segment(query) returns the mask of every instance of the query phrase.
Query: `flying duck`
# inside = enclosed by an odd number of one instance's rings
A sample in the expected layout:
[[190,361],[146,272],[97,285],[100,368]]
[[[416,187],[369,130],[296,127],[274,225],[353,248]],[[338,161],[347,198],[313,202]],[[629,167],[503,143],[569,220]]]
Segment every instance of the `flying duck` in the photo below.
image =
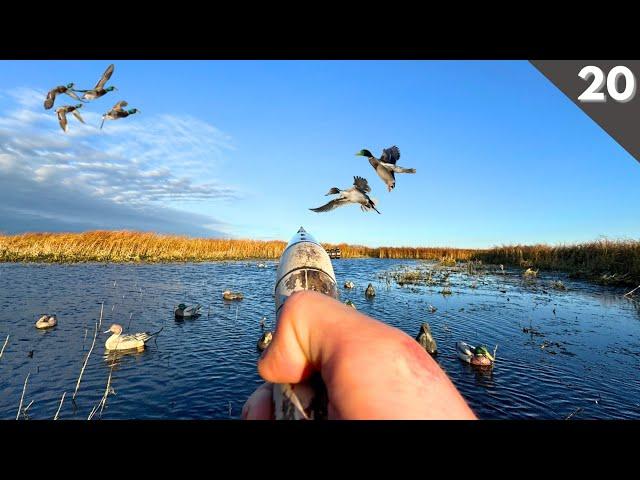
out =
[[114,65],[112,64],[107,67],[107,68],[93,89],[87,90],[75,90],[79,92],[84,92],[82,96],[82,100],[94,100],[101,97],[107,93],[117,89],[113,85],[106,88],[103,87],[112,75],[114,70]]
[[58,107],[55,111],[57,115],[59,123],[63,131],[66,132],[68,131],[68,123],[66,115],[68,113],[72,113],[80,122],[85,123],[83,119],[77,110],[83,106],[82,104],[78,104],[74,106],[67,105],[67,106]]
[[394,173],[409,173],[413,174],[417,171],[413,168],[404,168],[396,165],[396,163],[400,157],[400,149],[396,146],[392,146],[392,147],[384,149],[380,159],[375,158],[369,150],[364,149],[359,151],[355,156],[364,156],[368,158],[369,162],[379,176],[387,186],[389,193],[395,186],[395,178]]
[[379,213],[375,206],[375,202],[366,194],[371,191],[366,179],[361,177],[355,176],[353,186],[346,190],[341,190],[335,187],[330,189],[326,195],[339,195],[339,197],[335,198],[324,205],[320,207],[309,209],[315,212],[326,212],[345,205],[352,203],[360,204],[362,210],[365,211],[372,209]]
[[124,107],[128,106],[128,103],[124,99],[113,106],[113,108],[102,116],[102,122],[100,127],[102,130],[105,120],[115,120],[127,117],[132,114],[139,113],[139,110],[135,108],[127,110],[124,110],[123,106]]
[[54,88],[49,91],[46,98],[44,102],[44,108],[47,110],[52,108],[55,101],[56,95],[61,94],[66,94],[70,96],[76,100],[81,101],[81,100],[76,94],[73,88],[75,83],[70,83],[65,86],[61,85]]

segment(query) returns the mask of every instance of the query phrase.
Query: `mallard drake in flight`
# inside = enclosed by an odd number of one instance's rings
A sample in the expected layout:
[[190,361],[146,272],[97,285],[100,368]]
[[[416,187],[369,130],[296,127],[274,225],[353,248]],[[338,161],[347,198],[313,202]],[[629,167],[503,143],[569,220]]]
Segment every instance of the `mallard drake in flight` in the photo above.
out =
[[113,333],[107,340],[104,347],[108,350],[123,350],[142,349],[145,347],[145,343],[155,336],[159,334],[162,328],[157,332],[153,333],[144,332],[126,335],[122,335],[123,327],[118,324],[112,324],[110,328],[103,333]]
[[80,122],[85,123],[83,119],[77,110],[83,107],[83,104],[78,104],[74,106],[63,106],[56,109],[56,113],[61,127],[64,132],[68,132],[67,124],[68,124],[66,116],[67,113],[72,113]]
[[362,210],[365,211],[372,209],[379,213],[375,206],[375,202],[366,194],[371,191],[371,190],[366,179],[361,177],[355,176],[354,179],[353,187],[346,190],[341,190],[335,187],[330,189],[330,191],[325,195],[341,195],[320,207],[309,209],[315,212],[326,212],[345,205],[352,203],[360,204]]
[[54,88],[49,91],[46,98],[44,102],[44,108],[47,110],[52,108],[55,101],[56,95],[61,94],[66,94],[78,101],[82,101],[76,94],[73,88],[74,83],[70,83],[65,86],[61,85]]
[[132,114],[139,113],[139,110],[135,108],[127,110],[124,110],[123,106],[124,107],[128,106],[128,103],[124,99],[113,106],[113,108],[102,116],[102,122],[100,127],[102,130],[105,120],[115,120],[127,117]]
[[84,92],[82,96],[82,100],[94,100],[101,97],[107,93],[118,89],[112,85],[106,88],[103,87],[112,75],[114,70],[114,65],[112,64],[107,67],[107,68],[93,89],[89,90],[75,90],[78,92]]
[[364,149],[359,151],[355,156],[364,156],[368,158],[369,162],[379,176],[387,186],[389,193],[395,186],[395,177],[394,173],[409,173],[413,174],[417,171],[413,168],[404,168],[396,165],[396,163],[400,157],[400,149],[396,146],[389,147],[391,148],[384,149],[380,159],[375,158],[369,150]]

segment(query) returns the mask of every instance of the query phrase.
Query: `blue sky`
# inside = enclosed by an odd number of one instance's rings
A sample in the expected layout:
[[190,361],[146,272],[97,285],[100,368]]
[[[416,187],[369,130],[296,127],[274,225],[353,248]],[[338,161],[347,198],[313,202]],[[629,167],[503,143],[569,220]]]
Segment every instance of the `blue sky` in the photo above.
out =
[[[53,111],[43,111],[42,102],[48,88],[74,81],[79,88],[91,88],[110,61],[1,61],[0,69],[0,231],[75,231],[98,228],[150,230],[188,235],[288,239],[301,224],[322,241],[382,245],[482,247],[509,243],[570,242],[608,238],[639,238],[640,165],[526,61],[116,61],[115,71],[110,82],[120,89],[82,107],[87,126],[70,117],[68,134],[61,132]],[[354,174],[368,178],[382,215],[364,213],[353,204],[321,215],[307,210],[325,203],[329,187],[350,187]],[[364,147],[376,154],[396,143],[402,154],[399,165],[417,168],[416,175],[397,175],[396,189],[389,194],[365,158],[353,155]],[[100,115],[122,98],[143,113],[107,124],[99,131]],[[55,106],[77,102],[62,95]]]

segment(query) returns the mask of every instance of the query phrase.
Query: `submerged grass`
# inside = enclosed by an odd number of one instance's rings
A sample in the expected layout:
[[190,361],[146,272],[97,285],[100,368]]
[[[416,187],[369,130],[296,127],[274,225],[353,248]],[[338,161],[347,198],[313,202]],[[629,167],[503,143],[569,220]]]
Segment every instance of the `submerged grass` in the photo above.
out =
[[[90,231],[82,233],[28,233],[17,235],[0,235],[0,262],[161,262],[254,259],[278,259],[287,244],[283,241],[268,241],[237,239],[211,239],[128,231]],[[523,269],[564,271],[577,278],[585,278],[603,283],[635,286],[640,284],[640,240],[599,240],[593,242],[555,246],[545,245],[525,245],[504,246],[481,250],[449,248],[407,247],[382,247],[374,248],[361,245],[335,244],[322,244],[326,248],[340,248],[342,258],[377,258],[434,260],[445,266],[454,266],[464,262],[470,274],[479,264],[506,265],[519,267]],[[403,283],[420,283],[427,278],[411,278],[412,274],[406,274]]]

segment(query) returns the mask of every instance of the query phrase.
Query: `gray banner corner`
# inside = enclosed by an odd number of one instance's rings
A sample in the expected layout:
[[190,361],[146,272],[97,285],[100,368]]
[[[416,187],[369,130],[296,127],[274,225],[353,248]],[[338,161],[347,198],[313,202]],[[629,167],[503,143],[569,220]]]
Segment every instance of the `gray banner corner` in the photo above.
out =
[[[640,79],[640,60],[531,60],[530,63],[605,131],[640,163],[640,94],[638,90]],[[629,70],[633,76],[635,88],[631,88],[625,75],[629,76]],[[594,92],[585,94],[588,89]],[[581,71],[584,78],[578,75]],[[582,101],[578,98],[582,95]]]

